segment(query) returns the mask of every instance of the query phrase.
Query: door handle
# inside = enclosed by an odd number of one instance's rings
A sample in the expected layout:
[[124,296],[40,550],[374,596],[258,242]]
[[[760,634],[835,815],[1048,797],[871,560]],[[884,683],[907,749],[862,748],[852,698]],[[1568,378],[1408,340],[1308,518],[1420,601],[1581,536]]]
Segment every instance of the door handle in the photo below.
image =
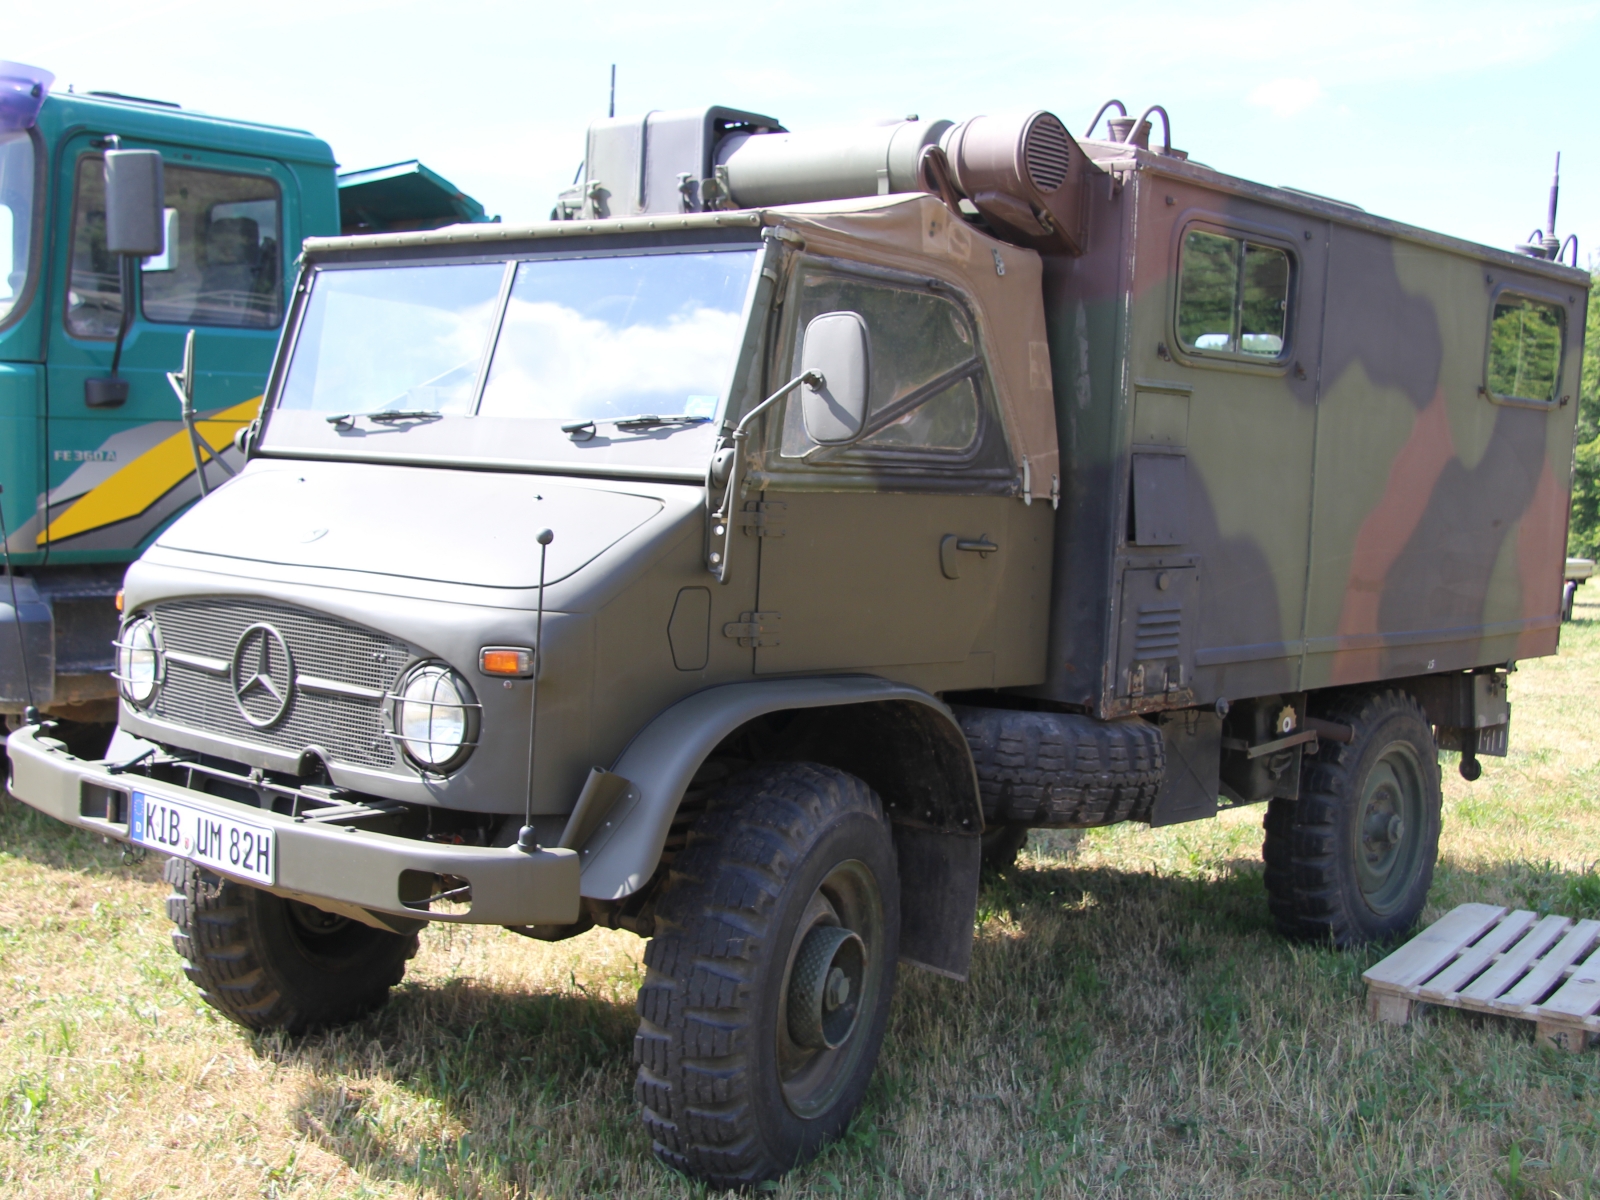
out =
[[958,555],[963,552],[977,553],[982,560],[999,550],[998,544],[989,540],[986,534],[974,539],[961,538],[953,534],[946,534],[940,541],[940,565],[942,574],[949,579],[958,579],[960,575]]

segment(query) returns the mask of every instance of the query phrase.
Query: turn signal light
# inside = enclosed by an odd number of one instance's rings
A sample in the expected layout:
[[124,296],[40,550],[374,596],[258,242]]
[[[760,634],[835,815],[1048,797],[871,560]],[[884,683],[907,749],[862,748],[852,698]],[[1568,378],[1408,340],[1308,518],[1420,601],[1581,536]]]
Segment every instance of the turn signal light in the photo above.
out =
[[115,594],[115,610],[119,613],[124,612],[124,605],[125,591],[119,588]]
[[479,669],[484,675],[502,677],[529,677],[533,674],[534,654],[532,648],[493,646],[480,649]]

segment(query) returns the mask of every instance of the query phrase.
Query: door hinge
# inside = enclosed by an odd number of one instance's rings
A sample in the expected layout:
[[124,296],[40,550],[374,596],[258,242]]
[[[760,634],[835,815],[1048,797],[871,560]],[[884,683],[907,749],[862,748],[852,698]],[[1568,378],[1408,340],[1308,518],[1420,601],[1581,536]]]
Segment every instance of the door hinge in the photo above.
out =
[[786,505],[780,501],[747,502],[743,509],[734,514],[734,524],[743,528],[746,534],[754,533],[758,537],[784,537],[783,523],[785,518]]
[[739,621],[726,623],[723,629],[724,636],[738,640],[739,645],[749,647],[775,646],[780,644],[776,626],[782,618],[781,612],[747,612],[741,614]]

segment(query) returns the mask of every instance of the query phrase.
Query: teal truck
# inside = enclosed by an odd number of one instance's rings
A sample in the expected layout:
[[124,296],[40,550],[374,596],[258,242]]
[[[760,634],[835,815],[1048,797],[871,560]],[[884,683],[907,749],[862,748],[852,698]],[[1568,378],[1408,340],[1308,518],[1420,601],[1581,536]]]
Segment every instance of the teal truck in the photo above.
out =
[[[0,588],[0,710],[12,728],[30,704],[91,739],[109,734],[117,700],[111,671],[123,569],[200,495],[197,458],[214,486],[240,463],[231,439],[255,417],[282,324],[301,242],[308,236],[395,231],[488,220],[482,206],[416,161],[340,174],[330,146],[306,132],[185,111],[173,103],[108,93],[50,93],[50,72],[0,62],[0,503],[10,578]],[[159,253],[138,257],[112,253],[107,244],[107,153],[158,151],[164,218]],[[169,373],[179,370],[190,330],[195,332],[190,388],[197,419],[186,429]]]

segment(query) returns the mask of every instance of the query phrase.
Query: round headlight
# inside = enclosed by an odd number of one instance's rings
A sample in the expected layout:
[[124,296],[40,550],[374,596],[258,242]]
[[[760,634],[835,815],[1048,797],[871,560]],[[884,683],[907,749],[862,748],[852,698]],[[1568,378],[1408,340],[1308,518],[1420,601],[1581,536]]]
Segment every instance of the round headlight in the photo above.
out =
[[478,705],[468,684],[459,674],[442,664],[432,663],[415,668],[404,680],[397,699],[395,715],[396,729],[405,750],[415,763],[426,771],[441,773],[451,769],[466,758],[476,741]]
[[161,648],[159,631],[153,619],[142,615],[125,625],[117,642],[117,681],[121,695],[131,703],[141,706],[147,705],[154,697],[161,674]]

